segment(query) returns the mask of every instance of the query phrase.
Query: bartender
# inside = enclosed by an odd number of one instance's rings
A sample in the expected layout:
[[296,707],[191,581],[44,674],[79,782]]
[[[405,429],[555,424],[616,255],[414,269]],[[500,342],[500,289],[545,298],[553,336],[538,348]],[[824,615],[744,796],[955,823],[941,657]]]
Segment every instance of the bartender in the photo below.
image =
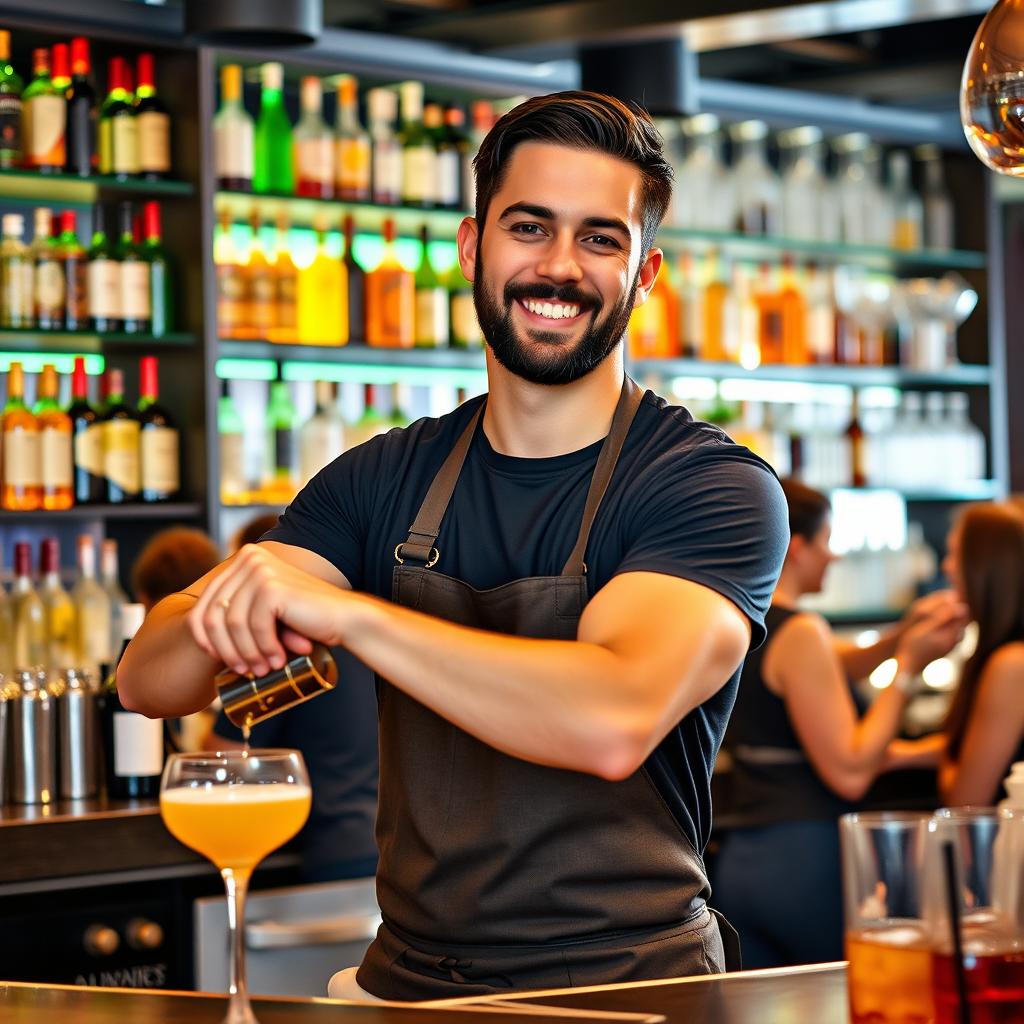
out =
[[117,685],[126,706],[152,716],[178,715],[208,704],[220,668],[264,674],[315,641],[347,648],[378,674],[381,749],[378,896],[383,922],[356,975],[339,979],[331,994],[413,1000],[712,973],[726,968],[727,931],[705,904],[710,892],[701,855],[710,829],[710,777],[747,649],[758,644],[788,539],[783,491],[767,465],[714,427],[640,389],[624,374],[622,341],[631,310],[648,298],[663,259],[653,242],[671,197],[672,173],[653,122],[639,108],[596,93],[566,92],[528,100],[497,121],[476,157],[477,211],[458,228],[458,250],[487,342],[488,393],[437,419],[424,419],[347,451],[310,482],[262,543],[251,545],[151,613],[120,665]]

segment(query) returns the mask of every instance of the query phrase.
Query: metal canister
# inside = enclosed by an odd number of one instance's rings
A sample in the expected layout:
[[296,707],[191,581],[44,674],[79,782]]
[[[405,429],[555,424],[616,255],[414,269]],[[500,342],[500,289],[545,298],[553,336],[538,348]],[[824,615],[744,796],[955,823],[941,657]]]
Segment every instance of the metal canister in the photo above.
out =
[[8,697],[8,683],[4,676],[0,673],[0,805],[7,802],[8,794],[7,790],[8,778],[8,758],[10,722],[10,709]]
[[317,643],[309,655],[297,656],[282,667],[261,677],[224,670],[216,677],[215,682],[224,711],[229,720],[240,728],[246,729],[287,709],[334,688],[338,681],[338,666],[329,649]]
[[59,795],[63,799],[80,799],[97,795],[99,785],[99,723],[96,685],[89,676],[76,669],[65,669],[50,689],[56,700],[56,714],[58,726]]
[[16,673],[15,680],[16,685],[9,693],[11,765],[11,786],[10,795],[13,802],[27,804],[47,804],[56,798],[56,727],[54,699],[47,688],[45,673],[32,670],[23,670]]

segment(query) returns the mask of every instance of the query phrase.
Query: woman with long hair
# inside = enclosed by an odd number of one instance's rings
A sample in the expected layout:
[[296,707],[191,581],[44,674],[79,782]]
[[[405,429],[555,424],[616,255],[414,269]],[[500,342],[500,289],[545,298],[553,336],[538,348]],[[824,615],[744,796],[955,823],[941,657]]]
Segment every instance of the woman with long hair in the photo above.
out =
[[[966,621],[965,611],[948,591],[917,601],[905,617],[868,649],[837,641],[823,617],[797,609],[800,595],[821,591],[826,570],[835,557],[829,549],[831,509],[826,496],[795,481],[783,480],[788,503],[791,541],[766,620],[768,640],[746,659],[725,744],[733,760],[733,804],[741,826],[726,830],[716,865],[714,888],[718,905],[740,933],[745,968],[758,968],[843,959],[838,817],[852,808],[880,772],[901,765],[891,749],[914,677],[932,660],[946,653],[957,640]],[[863,678],[890,656],[899,664],[895,680],[859,719],[848,680]]]
[[1024,760],[1024,511],[1016,504],[989,503],[967,507],[949,534],[943,569],[948,579],[966,605],[979,633],[975,650],[963,668],[960,683],[945,724],[946,749],[939,769],[939,790],[947,805],[990,804],[999,799],[1001,783],[1014,760]]

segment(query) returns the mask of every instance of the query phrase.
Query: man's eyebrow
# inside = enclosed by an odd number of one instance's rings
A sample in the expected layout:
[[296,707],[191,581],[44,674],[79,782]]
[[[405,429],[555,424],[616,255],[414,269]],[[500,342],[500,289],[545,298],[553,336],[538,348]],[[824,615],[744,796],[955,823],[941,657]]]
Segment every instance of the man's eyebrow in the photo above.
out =
[[[525,202],[518,202],[509,206],[500,214],[499,221],[515,214],[523,214],[543,220],[556,220],[553,209]],[[610,217],[589,217],[584,219],[583,226],[590,228],[600,228],[616,230],[629,237],[631,233],[627,224],[619,218]]]

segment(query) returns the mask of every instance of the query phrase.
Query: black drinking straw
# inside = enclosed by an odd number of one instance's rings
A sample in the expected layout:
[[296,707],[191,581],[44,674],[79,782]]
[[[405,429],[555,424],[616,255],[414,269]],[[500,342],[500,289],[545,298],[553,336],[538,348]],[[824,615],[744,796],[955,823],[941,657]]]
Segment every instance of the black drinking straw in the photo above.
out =
[[961,921],[956,871],[955,848],[951,841],[945,841],[943,845],[943,856],[947,903],[952,934],[953,952],[960,1009],[960,1024],[971,1024],[971,1016],[968,998],[967,983],[964,965],[964,957],[961,930]]

